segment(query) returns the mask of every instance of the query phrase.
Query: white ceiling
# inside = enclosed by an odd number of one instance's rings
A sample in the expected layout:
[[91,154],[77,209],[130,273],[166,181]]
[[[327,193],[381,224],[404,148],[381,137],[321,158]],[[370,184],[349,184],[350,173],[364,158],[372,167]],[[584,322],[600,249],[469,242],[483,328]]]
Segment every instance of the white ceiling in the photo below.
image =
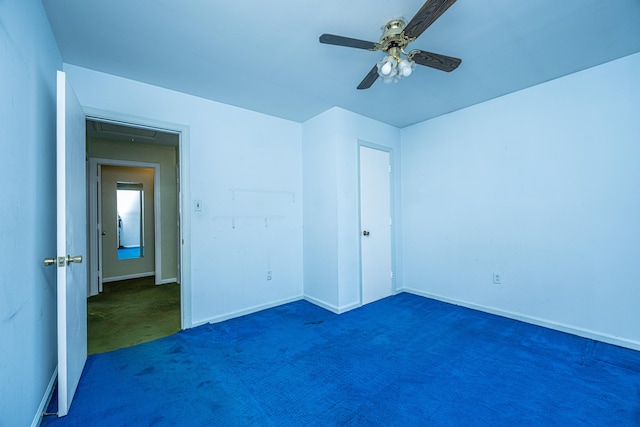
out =
[[384,53],[320,44],[318,38],[323,32],[378,42],[383,24],[399,16],[409,21],[422,5],[424,0],[302,0],[228,1],[200,0],[42,0],[63,58],[64,62],[128,78],[295,121],[302,122],[332,107],[337,106],[398,127],[403,127],[640,51],[640,0],[459,0],[409,47],[461,58],[463,63],[451,74],[419,66],[411,77],[387,86],[379,79],[369,90],[356,90],[357,85]]

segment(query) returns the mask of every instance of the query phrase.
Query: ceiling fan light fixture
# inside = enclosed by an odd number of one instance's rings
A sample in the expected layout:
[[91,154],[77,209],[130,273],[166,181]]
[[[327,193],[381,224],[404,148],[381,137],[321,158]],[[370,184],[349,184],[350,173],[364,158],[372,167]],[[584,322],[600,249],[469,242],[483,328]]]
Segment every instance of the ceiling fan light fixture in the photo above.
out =
[[391,62],[387,61],[386,60],[380,68],[380,74],[384,76],[389,76],[392,74],[393,68]]
[[396,59],[391,56],[387,55],[377,64],[378,69],[378,73],[380,77],[385,78],[390,77],[397,73],[397,65],[398,63]]
[[397,64],[398,66],[398,62],[393,56],[387,55],[381,61],[377,63],[378,74],[380,78],[382,78],[383,82],[387,84],[391,83],[395,83],[399,78]]
[[379,78],[382,78],[383,82],[387,84],[392,83],[396,83],[401,78],[410,76],[415,66],[415,62],[406,58],[399,57],[397,58],[391,55],[386,55],[377,65]]
[[414,61],[406,59],[403,59],[399,62],[398,67],[398,75],[402,77],[409,77],[412,73],[412,72],[416,65]]

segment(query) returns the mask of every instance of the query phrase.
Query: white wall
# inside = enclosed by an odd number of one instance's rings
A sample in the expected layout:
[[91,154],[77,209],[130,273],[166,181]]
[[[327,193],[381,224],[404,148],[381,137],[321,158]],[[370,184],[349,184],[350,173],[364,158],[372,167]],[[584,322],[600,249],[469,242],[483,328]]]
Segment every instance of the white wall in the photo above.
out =
[[56,368],[56,290],[55,267],[43,267],[43,258],[55,256],[55,183],[56,69],[61,69],[62,61],[40,1],[7,0],[0,3],[0,137],[4,161],[0,171],[2,209],[0,209],[0,282],[0,411],[0,424],[10,426],[27,426],[39,421]]
[[[400,149],[399,144],[400,131],[396,128],[339,108],[333,108],[303,123],[302,158],[304,205],[304,290],[306,298],[336,312],[341,312],[360,305],[360,280],[358,159],[359,141],[392,148],[396,161],[396,169],[399,170]],[[396,204],[394,208],[399,218],[400,195],[398,178],[395,187]],[[397,221],[395,228],[400,229],[402,221]],[[397,244],[396,259],[401,247]],[[401,281],[401,275],[397,275],[396,282]]]
[[[302,257],[300,250],[302,243],[301,124],[264,115],[153,86],[65,64],[65,69],[83,107],[187,126],[189,130],[189,175],[191,200],[184,215],[190,215],[191,235],[185,243],[191,250],[190,276],[192,324],[221,320],[302,297]],[[193,200],[202,200],[203,212],[193,212]],[[267,271],[271,271],[271,280],[267,280]]]
[[[640,155],[640,53],[606,64],[403,129],[402,133],[404,240],[404,285],[406,289],[498,312],[640,349]],[[492,284],[492,272],[502,272],[502,285]]]

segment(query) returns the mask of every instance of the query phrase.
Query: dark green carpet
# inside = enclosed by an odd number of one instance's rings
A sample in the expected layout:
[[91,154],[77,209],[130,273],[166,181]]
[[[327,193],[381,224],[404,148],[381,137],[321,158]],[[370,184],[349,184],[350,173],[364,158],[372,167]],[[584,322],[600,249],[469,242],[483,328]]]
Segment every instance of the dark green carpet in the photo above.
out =
[[[67,418],[46,417],[44,426],[386,426],[640,426],[640,353],[638,352],[408,294],[400,294],[337,316],[303,300],[220,323],[201,325],[152,342],[89,357]],[[54,398],[47,412],[54,412],[57,405]]]
[[106,283],[103,292],[88,299],[88,354],[100,353],[127,347],[170,335],[180,330],[180,288],[178,283],[172,283],[158,286],[154,285],[153,277]]

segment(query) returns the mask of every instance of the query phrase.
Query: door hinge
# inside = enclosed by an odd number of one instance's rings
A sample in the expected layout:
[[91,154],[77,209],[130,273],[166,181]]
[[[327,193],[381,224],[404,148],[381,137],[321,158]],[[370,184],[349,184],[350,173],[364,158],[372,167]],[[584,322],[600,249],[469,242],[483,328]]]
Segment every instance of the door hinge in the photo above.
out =
[[388,165],[389,174],[390,173],[392,172],[392,168],[391,165]]
[[393,221],[391,217],[389,221],[390,226],[394,225],[393,224]]
[[391,271],[390,274],[390,278],[393,279],[394,277],[393,271]]

